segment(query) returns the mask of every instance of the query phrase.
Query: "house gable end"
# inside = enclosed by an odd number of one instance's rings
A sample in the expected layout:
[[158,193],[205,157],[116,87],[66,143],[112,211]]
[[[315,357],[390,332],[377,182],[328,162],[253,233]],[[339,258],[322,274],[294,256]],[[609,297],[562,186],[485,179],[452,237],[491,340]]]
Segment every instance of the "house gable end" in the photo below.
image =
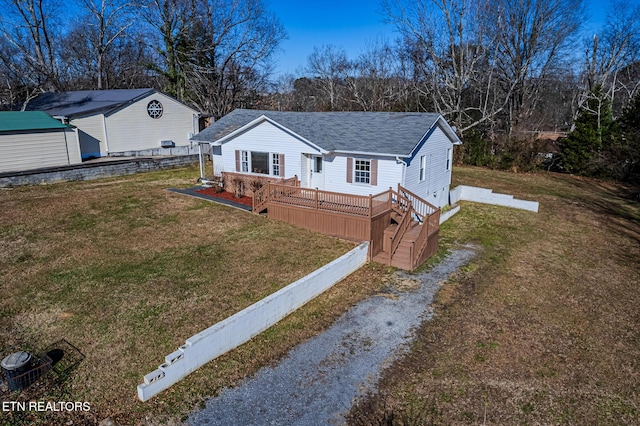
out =
[[114,107],[104,112],[105,118],[111,116],[125,109],[131,105],[142,100],[156,96],[160,98],[164,98],[163,101],[173,102],[186,109],[190,110],[194,114],[199,114],[196,110],[170,96],[160,92],[152,88],[151,90]]
[[322,153],[328,152],[321,147],[294,132],[266,116],[262,115],[256,119],[232,131],[228,134],[212,143],[224,145],[232,141],[241,135],[251,131],[256,128],[265,123],[268,123],[282,132],[287,134],[303,143],[309,147],[315,152]]
[[438,128],[442,131],[451,142],[452,145],[456,145],[462,143],[456,135],[452,128],[448,125],[444,119],[440,116],[422,138],[416,145],[411,152],[410,156],[406,157],[405,161],[408,167],[416,157],[424,145]]

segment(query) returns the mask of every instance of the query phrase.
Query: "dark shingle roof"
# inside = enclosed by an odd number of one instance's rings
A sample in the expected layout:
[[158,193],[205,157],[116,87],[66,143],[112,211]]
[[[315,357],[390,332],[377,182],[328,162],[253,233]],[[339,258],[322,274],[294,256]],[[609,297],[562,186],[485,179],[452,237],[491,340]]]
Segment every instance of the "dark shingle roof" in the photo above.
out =
[[155,90],[148,88],[142,89],[112,90],[97,90],[77,91],[53,93],[52,92],[44,93],[29,103],[27,109],[31,111],[44,111],[53,116],[59,116],[70,117],[94,113],[103,113],[116,109],[141,97]]
[[435,113],[365,112],[289,112],[237,109],[212,124],[192,139],[203,142],[215,142],[263,115],[316,145],[327,151],[337,151],[388,154],[408,156],[429,130],[441,116]]
[[39,130],[60,129],[69,127],[45,113],[38,111],[14,112],[0,112],[0,132]]

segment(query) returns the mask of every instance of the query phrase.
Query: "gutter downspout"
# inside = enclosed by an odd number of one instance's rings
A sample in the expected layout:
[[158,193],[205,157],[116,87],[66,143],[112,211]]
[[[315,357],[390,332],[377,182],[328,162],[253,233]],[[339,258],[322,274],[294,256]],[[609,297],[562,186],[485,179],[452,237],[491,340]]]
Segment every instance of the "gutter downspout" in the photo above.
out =
[[64,138],[66,151],[67,159],[68,164],[71,165],[69,149],[68,142],[67,134],[67,130],[66,128],[62,130]]
[[111,155],[110,154],[109,144],[107,130],[106,121],[106,117],[103,113],[103,128],[105,140],[105,145],[107,156]]
[[406,168],[408,167],[407,163],[403,160],[401,160],[399,156],[396,156],[395,158],[397,162],[403,164],[404,166],[402,169],[402,173],[401,184],[403,187],[407,185],[405,185],[405,180]]
[[200,176],[200,180],[204,179],[204,163],[202,149],[202,145],[199,141],[198,143],[199,159]]

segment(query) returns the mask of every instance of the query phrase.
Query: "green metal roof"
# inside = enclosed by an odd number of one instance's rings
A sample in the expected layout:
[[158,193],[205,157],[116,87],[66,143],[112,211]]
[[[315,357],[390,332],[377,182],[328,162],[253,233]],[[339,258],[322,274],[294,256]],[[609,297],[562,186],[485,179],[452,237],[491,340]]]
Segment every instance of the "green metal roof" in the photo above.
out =
[[0,132],[23,131],[33,130],[60,129],[67,128],[68,126],[53,118],[46,113],[41,111],[27,111],[21,112],[11,111],[9,112],[0,112]]

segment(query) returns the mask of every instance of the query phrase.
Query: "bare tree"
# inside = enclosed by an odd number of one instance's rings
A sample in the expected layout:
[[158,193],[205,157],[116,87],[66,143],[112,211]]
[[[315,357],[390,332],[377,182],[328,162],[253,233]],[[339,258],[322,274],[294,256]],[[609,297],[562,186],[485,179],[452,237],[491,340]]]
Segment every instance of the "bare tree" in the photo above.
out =
[[571,49],[585,16],[584,0],[493,0],[487,3],[485,13],[494,20],[486,28],[491,39],[495,41],[495,57],[498,74],[503,89],[509,96],[508,124],[509,135],[513,132],[523,119],[536,109],[536,104],[539,100],[539,85],[551,74],[569,63],[568,59],[572,58]]
[[0,34],[15,52],[15,61],[24,67],[24,75],[30,79],[30,84],[40,90],[58,90],[62,87],[57,49],[59,44],[60,33],[54,18],[60,14],[56,9],[60,4],[53,0],[0,0]]
[[33,74],[33,70],[29,70],[22,61],[18,50],[4,39],[0,37],[0,110],[7,110],[15,109],[18,105],[23,104],[22,109],[32,99],[40,93],[40,88],[34,83],[40,80]]
[[187,58],[186,69],[187,84],[191,101],[201,109],[209,112],[218,117],[230,112],[235,106],[248,106],[256,100],[258,93],[267,87],[268,79],[272,71],[272,59],[286,33],[281,23],[266,7],[262,0],[210,0],[206,5],[206,10],[194,24],[190,38],[192,42]]
[[279,20],[267,10],[262,0],[154,0],[150,6],[143,10],[142,14],[156,34],[154,44],[162,60],[153,67],[167,79],[166,91],[176,97],[218,117],[227,113],[236,106],[250,104],[261,89],[266,86],[268,76],[271,70],[270,62],[280,43],[286,34]]
[[127,29],[133,25],[134,20],[131,14],[133,10],[132,3],[125,0],[80,0],[87,13],[87,19],[80,24],[81,28],[87,31],[81,31],[85,36],[91,53],[92,61],[95,65],[95,72],[97,83],[97,89],[101,91],[104,87],[105,71],[105,60],[109,51],[117,40],[124,36]]
[[348,74],[346,81],[351,98],[353,104],[364,111],[389,111],[397,104],[401,90],[399,86],[397,53],[390,44],[379,40],[371,44],[347,69]]
[[164,89],[168,94],[184,102],[185,82],[183,64],[186,59],[180,57],[188,49],[187,45],[191,43],[189,39],[192,24],[198,17],[197,12],[206,0],[155,0],[149,1],[139,0],[137,6],[143,19],[149,25],[148,38],[148,43],[152,45],[158,54],[158,61],[148,65],[155,71],[161,74],[167,80]]
[[348,61],[345,50],[333,45],[325,45],[319,48],[315,46],[308,59],[307,71],[311,77],[317,80],[322,95],[326,97],[328,103],[327,108],[332,111],[338,109],[338,105],[340,96],[340,90],[344,85],[348,70],[351,65]]
[[[595,34],[588,42],[585,51],[585,62],[584,81],[582,91],[578,100],[578,109],[586,105],[588,100],[597,95],[602,98],[588,104],[614,104],[617,91],[622,91],[626,101],[632,99],[638,89],[638,80],[634,78],[627,78],[634,68],[632,65],[640,59],[640,5],[633,5],[625,0],[615,0],[610,5],[604,26],[600,34]],[[623,71],[627,73],[620,80],[619,75]],[[622,106],[627,104],[623,101]]]
[[502,111],[505,104],[504,97],[498,99],[494,96],[496,83],[493,56],[495,52],[492,47],[495,42],[484,32],[486,14],[483,13],[484,2],[475,0],[385,0],[383,3],[389,22],[394,23],[403,37],[405,52],[413,63],[413,76],[416,90],[429,101],[429,106],[453,122],[461,133],[484,123]]

